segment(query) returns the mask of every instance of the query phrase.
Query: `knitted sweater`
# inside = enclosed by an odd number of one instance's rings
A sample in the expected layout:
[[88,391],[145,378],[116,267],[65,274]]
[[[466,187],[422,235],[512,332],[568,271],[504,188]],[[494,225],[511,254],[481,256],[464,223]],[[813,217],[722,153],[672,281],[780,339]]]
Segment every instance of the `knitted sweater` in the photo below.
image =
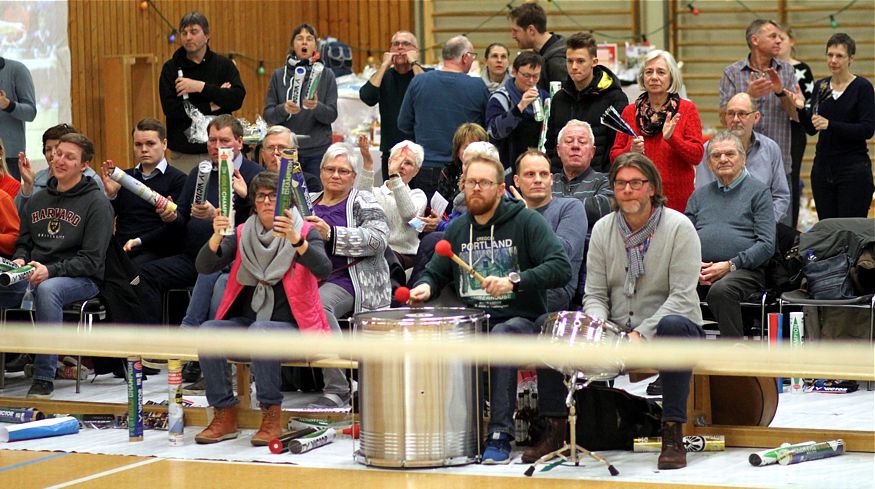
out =
[[20,225],[19,216],[12,198],[4,192],[0,192],[0,255],[10,258],[15,250],[15,244],[19,235]]
[[0,189],[12,198],[14,199],[18,194],[20,190],[21,186],[21,182],[7,174],[4,174],[0,179]]
[[584,205],[581,201],[571,198],[553,198],[550,203],[535,210],[543,215],[550,225],[563,247],[569,259],[571,266],[571,279],[563,286],[547,290],[547,306],[549,312],[569,309],[579,281],[579,274],[583,257],[585,240],[588,228],[585,224],[587,220]]
[[399,178],[388,179],[382,186],[374,187],[374,171],[362,170],[357,180],[356,187],[360,190],[371,192],[384,211],[389,229],[389,248],[398,253],[409,255],[416,255],[419,245],[419,232],[412,227],[409,223],[414,217],[423,215],[427,204],[427,197],[421,189],[412,189]]
[[696,190],[689,200],[686,213],[696,229],[702,246],[702,259],[707,262],[731,260],[738,268],[755,269],[765,264],[774,253],[776,225],[770,190],[762,182],[745,173],[740,182],[730,190],[726,191],[718,186],[716,181]]
[[[688,198],[695,190],[695,166],[699,164],[704,154],[701,122],[695,105],[687,100],[681,98],[678,110],[680,117],[670,140],[666,142],[661,133],[653,136],[644,136],[644,154],[654,162],[663,180],[663,193],[668,198],[667,207],[683,212],[686,208]],[[610,153],[611,163],[617,156],[630,150],[632,138],[626,134],[618,133]],[[622,111],[622,118],[640,134],[640,129],[635,121],[636,111],[635,103],[631,103]]]
[[[384,211],[371,193],[352,189],[347,199],[346,212],[348,225],[344,227],[332,227],[330,239],[324,244],[328,254],[348,257],[350,275],[355,292],[354,313],[388,307],[391,300],[391,289],[388,265],[384,256],[388,240],[389,230]],[[315,204],[322,196],[321,192],[310,195]]]
[[663,316],[674,314],[683,316],[698,324],[703,322],[696,288],[701,265],[701,250],[699,240],[693,225],[684,215],[669,208],[664,208],[662,216],[644,257],[644,274],[637,279],[634,296],[626,297],[624,291],[628,262],[627,254],[618,221],[621,217],[618,212],[613,212],[596,223],[594,227],[587,256],[587,276],[583,306],[584,311],[599,318],[608,320],[627,331],[638,331],[646,340],[655,337],[657,324]]

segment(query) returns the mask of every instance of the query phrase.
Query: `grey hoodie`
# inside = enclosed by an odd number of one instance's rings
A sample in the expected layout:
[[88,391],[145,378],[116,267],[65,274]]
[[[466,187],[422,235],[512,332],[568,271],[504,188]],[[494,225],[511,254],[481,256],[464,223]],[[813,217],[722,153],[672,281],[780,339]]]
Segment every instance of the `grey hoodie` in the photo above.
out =
[[109,202],[91,177],[83,176],[80,182],[66,192],[58,192],[57,187],[57,178],[51,177],[45,190],[34,194],[27,203],[21,216],[21,227],[13,259],[22,258],[25,262],[36,261],[46,265],[50,277],[87,277],[99,282],[103,281],[106,253],[113,228],[112,224],[113,212]]

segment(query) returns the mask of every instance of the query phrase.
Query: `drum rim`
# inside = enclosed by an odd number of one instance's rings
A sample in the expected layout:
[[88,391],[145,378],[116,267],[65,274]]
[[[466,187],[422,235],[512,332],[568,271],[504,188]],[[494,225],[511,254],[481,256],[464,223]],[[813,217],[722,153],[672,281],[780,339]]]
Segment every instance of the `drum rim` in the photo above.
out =
[[[358,313],[353,316],[354,323],[358,325],[373,324],[379,324],[383,325],[404,323],[421,325],[466,322],[474,323],[486,320],[488,316],[484,311],[472,308],[456,307],[407,307],[403,308],[388,308]],[[399,318],[380,317],[381,314],[387,312],[398,314],[406,314]],[[455,314],[437,315],[436,311],[447,311]],[[423,316],[420,317],[405,315],[412,313]]]

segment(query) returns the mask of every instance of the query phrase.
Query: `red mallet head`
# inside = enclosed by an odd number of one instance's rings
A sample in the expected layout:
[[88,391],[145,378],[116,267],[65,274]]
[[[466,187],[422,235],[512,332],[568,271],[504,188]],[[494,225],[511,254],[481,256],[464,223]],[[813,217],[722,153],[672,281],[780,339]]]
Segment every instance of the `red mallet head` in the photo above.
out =
[[288,450],[288,448],[283,446],[282,442],[279,438],[275,438],[269,441],[269,449],[271,453],[275,454],[279,454],[284,452]]
[[351,436],[356,439],[359,439],[360,433],[359,423],[355,423],[352,427],[345,428],[342,430],[342,434]]
[[441,240],[435,244],[435,251],[438,255],[446,257],[450,257],[454,255],[450,242],[446,240]]
[[406,287],[401,286],[396,289],[394,295],[395,301],[402,304],[406,304],[410,299],[410,289]]

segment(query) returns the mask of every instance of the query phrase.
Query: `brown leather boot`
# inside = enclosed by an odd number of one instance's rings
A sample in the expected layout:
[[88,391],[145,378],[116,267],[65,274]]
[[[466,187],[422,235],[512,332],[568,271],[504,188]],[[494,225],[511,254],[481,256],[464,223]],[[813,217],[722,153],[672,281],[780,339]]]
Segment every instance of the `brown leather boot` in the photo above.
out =
[[259,430],[251,439],[252,446],[267,446],[271,440],[280,436],[282,432],[281,423],[281,405],[277,405],[261,406],[262,418],[262,422]]
[[210,444],[219,442],[225,440],[238,437],[237,424],[238,404],[227,408],[216,408],[214,416],[207,428],[194,437],[197,444]]
[[677,422],[663,422],[662,427],[662,442],[661,451],[658,460],[658,469],[662,470],[671,469],[677,469],[686,467],[686,451],[683,442],[683,437],[682,424]]
[[522,459],[523,463],[532,463],[539,459],[546,454],[559,449],[563,446],[566,438],[566,434],[567,418],[547,417],[547,428],[539,443],[527,449],[523,452]]

